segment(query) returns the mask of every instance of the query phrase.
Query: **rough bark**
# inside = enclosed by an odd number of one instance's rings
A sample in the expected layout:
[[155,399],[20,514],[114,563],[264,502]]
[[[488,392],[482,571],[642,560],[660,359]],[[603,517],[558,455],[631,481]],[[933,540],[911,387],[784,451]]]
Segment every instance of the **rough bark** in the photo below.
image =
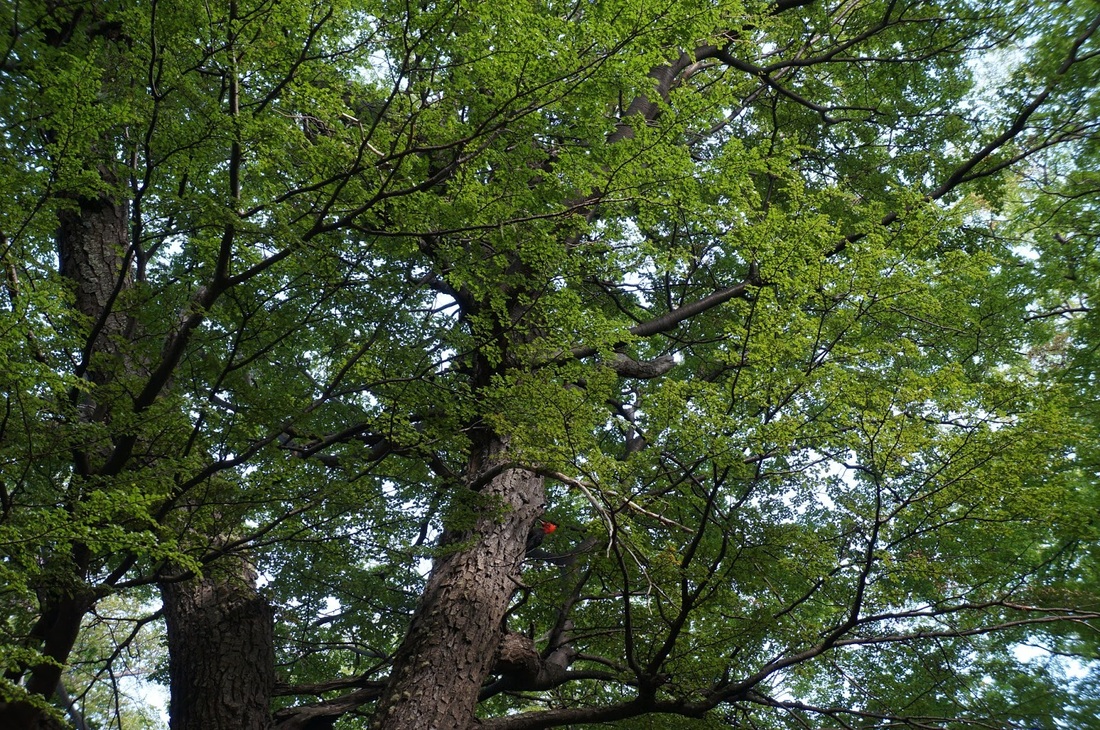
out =
[[161,584],[166,619],[171,687],[170,726],[171,730],[265,730],[271,723],[269,704],[275,684],[272,611],[257,590],[255,573],[242,556],[231,555],[224,558],[203,577]]
[[[502,622],[510,599],[519,584],[519,572],[524,556],[527,536],[544,509],[544,478],[524,469],[508,468],[493,477],[479,492],[485,505],[473,529],[447,538],[455,548],[436,560],[423,595],[406,636],[396,656],[390,682],[375,712],[374,727],[380,730],[456,730],[470,726],[482,683],[492,668],[502,637]],[[473,460],[490,468],[504,460],[506,446],[499,440],[493,440],[486,449],[487,458]]]
[[[75,308],[90,320],[92,327],[85,349],[85,357],[118,353],[129,323],[127,318],[115,306],[120,293],[131,285],[127,263],[129,214],[127,203],[107,196],[99,196],[94,198],[80,197],[73,201],[73,206],[59,212],[58,238],[59,272],[74,283]],[[110,377],[112,368],[96,368],[92,370],[93,380],[102,381]],[[99,174],[106,184],[114,185],[117,181],[112,171],[104,167]]]

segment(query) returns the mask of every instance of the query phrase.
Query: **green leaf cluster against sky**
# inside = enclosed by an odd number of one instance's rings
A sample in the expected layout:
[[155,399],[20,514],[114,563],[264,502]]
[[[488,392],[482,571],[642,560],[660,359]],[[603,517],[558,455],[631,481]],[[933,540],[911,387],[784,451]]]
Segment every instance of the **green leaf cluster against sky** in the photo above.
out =
[[[130,660],[145,682],[166,679],[155,612],[157,580],[169,573],[215,574],[225,556],[249,555],[276,614],[278,682],[289,687],[357,676],[383,683],[445,529],[460,532],[493,506],[466,477],[479,433],[505,439],[511,463],[549,477],[546,517],[561,526],[545,545],[557,553],[585,547],[571,570],[529,562],[508,625],[542,642],[567,610],[576,677],[546,690],[494,694],[477,709],[488,725],[522,712],[600,711],[644,696],[662,711],[622,721],[622,727],[867,728],[1093,728],[1098,705],[1097,428],[1100,39],[1091,2],[660,2],[629,0],[400,3],[385,0],[193,2],[90,2],[72,30],[58,2],[17,2],[0,11],[0,359],[0,667],[28,664],[44,594],[87,591],[106,608],[89,614],[65,676],[87,716],[110,728],[156,723],[141,701],[108,706],[103,688]],[[126,201],[131,246],[110,307],[128,323],[117,331],[79,310],[76,285],[57,271],[57,219],[91,198]],[[615,357],[675,363],[658,378],[622,377]],[[725,300],[666,326],[654,324],[721,293]],[[366,727],[369,703],[336,727]],[[0,697],[21,697],[19,682],[0,679]],[[288,693],[275,707],[318,700]]]

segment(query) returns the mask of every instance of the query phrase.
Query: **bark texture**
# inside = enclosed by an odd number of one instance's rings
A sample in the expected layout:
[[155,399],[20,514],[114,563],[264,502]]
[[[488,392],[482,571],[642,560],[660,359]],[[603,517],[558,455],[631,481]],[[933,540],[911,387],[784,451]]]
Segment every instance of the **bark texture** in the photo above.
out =
[[275,684],[272,611],[255,587],[256,574],[241,556],[229,555],[203,577],[161,584],[166,619],[171,687],[170,730],[265,730],[271,723],[269,704]]
[[[544,483],[542,477],[522,469],[504,469],[479,490],[486,504],[472,531],[453,536],[455,551],[437,559],[409,630],[395,658],[389,686],[377,708],[373,726],[379,730],[459,730],[470,726],[483,681],[493,666],[502,637],[502,622],[511,597],[519,584],[519,571],[524,557],[526,538],[544,509]],[[506,445],[496,439],[488,448],[488,459],[474,461],[489,466],[502,462]]]
[[[91,320],[93,328],[87,347],[90,352],[117,352],[120,337],[125,335],[128,324],[126,317],[116,309],[115,303],[120,293],[130,286],[129,268],[126,261],[129,244],[129,221],[128,206],[125,201],[118,201],[106,196],[93,198],[80,197],[73,201],[73,207],[60,211],[57,237],[60,273],[74,283],[76,309]],[[100,169],[100,175],[106,184],[117,184],[112,170]]]

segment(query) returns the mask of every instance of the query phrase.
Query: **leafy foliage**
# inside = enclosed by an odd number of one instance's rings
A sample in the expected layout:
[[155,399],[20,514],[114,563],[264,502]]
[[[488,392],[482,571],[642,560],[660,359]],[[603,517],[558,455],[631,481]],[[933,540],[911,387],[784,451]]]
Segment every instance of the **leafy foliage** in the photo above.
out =
[[[537,643],[543,665],[560,649],[569,661],[553,683],[493,673],[477,710],[488,727],[545,727],[621,721],[632,727],[1088,727],[1097,702],[1097,311],[1098,16],[1088,2],[596,2],[393,3],[388,0],[209,4],[154,1],[69,6],[37,1],[0,8],[6,35],[0,62],[0,247],[7,292],[0,314],[0,635],[3,697],[23,698],[37,665],[67,664],[66,681],[93,703],[126,652],[153,653],[151,638],[104,636],[93,619],[59,658],[45,642],[51,600],[76,600],[85,612],[111,601],[133,621],[154,624],[150,587],[242,558],[254,564],[276,615],[278,722],[316,698],[339,704],[353,687],[365,692],[339,726],[363,727],[410,623],[431,559],[468,548],[477,518],[506,511],[485,494],[480,448],[491,438],[507,445],[506,463],[548,479],[547,517],[562,525],[546,545],[574,559],[567,567],[528,561],[505,622]],[[107,201],[125,209],[128,245],[115,268],[58,264],[55,230]],[[151,722],[146,709],[85,708],[88,717],[121,727]]]

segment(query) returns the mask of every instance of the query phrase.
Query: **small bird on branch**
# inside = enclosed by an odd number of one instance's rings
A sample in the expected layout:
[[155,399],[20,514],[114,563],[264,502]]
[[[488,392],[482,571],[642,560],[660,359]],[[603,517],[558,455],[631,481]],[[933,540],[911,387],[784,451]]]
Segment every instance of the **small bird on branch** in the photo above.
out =
[[525,549],[527,557],[531,557],[532,551],[537,549],[542,544],[546,537],[556,531],[558,526],[554,523],[542,520],[540,520],[538,524],[534,526],[527,536]]
[[540,520],[529,533],[526,541],[525,554],[525,559],[533,559],[546,561],[559,566],[565,566],[571,563],[575,558],[573,554],[561,555],[556,555],[541,549],[540,547],[547,536],[553,533],[558,529],[558,525],[549,521]]

